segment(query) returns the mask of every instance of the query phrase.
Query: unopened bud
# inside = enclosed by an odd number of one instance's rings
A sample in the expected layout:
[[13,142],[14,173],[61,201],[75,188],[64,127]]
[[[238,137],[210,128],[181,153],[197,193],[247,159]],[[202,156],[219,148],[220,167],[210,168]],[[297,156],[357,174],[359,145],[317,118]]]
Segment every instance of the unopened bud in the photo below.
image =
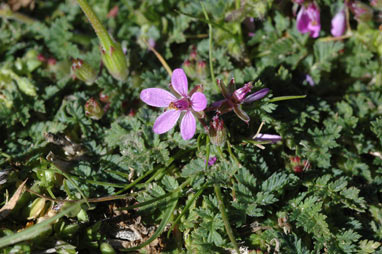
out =
[[105,103],[109,103],[110,101],[110,96],[104,93],[104,91],[101,91],[99,94],[99,98],[101,102]]
[[349,1],[347,5],[351,11],[355,16],[355,18],[359,21],[361,21],[366,22],[371,20],[373,16],[373,10],[366,4],[359,1]]
[[185,60],[182,67],[186,74],[186,75],[192,79],[195,78],[195,68],[194,64],[190,61],[189,60]]
[[202,61],[199,61],[197,64],[197,72],[199,79],[204,79],[206,76],[206,62]]
[[101,119],[104,113],[104,111],[100,105],[100,103],[96,100],[93,98],[91,98],[86,102],[85,107],[85,115],[92,119],[97,120]]
[[196,60],[197,56],[197,52],[195,44],[192,48],[190,55],[190,59],[192,60]]
[[95,70],[88,64],[82,60],[80,59],[74,59],[72,62],[72,68],[71,66],[72,71],[72,75],[80,80],[84,82],[88,85],[91,85],[96,80],[97,76],[97,74]]
[[211,123],[210,124],[209,133],[210,139],[212,144],[219,146],[225,145],[224,144],[227,138],[227,134],[226,129],[225,129],[223,120],[219,118],[219,116],[215,115],[217,116],[214,116]]
[[46,200],[43,198],[37,198],[28,206],[29,214],[29,215],[27,219],[29,220],[38,218],[44,209]]

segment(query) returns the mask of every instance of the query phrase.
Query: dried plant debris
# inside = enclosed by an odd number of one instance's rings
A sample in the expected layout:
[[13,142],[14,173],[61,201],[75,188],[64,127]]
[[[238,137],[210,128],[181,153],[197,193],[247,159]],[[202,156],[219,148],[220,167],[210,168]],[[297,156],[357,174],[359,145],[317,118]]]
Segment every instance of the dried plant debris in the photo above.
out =
[[27,8],[31,10],[33,10],[35,7],[35,0],[8,0],[8,3],[12,10],[15,11],[19,10],[21,8]]

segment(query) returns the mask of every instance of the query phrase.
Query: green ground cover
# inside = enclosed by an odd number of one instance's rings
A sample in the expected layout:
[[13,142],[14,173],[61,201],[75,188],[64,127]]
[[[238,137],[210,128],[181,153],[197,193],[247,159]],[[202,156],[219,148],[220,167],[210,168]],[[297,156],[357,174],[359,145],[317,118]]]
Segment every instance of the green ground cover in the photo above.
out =
[[382,167],[382,1],[298,0],[228,0],[195,1],[155,0],[151,1],[69,0],[61,1],[3,0],[0,7],[0,253],[238,253],[312,254],[317,253],[382,253]]

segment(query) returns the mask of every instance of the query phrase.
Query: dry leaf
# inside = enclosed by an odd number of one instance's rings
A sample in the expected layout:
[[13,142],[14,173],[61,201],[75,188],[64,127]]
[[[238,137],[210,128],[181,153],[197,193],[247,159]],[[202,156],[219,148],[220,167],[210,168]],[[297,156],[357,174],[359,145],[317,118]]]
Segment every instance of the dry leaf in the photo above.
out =
[[25,185],[28,179],[25,180],[25,181],[21,183],[16,191],[8,202],[0,209],[0,220],[5,218],[14,208],[15,207],[17,202],[21,196],[25,189]]

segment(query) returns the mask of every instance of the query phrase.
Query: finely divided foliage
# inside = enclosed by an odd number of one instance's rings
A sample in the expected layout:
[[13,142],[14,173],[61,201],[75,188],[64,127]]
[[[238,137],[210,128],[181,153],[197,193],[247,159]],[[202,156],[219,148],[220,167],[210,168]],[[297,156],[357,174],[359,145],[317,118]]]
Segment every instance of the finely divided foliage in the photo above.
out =
[[57,1],[4,0],[0,6],[0,252],[5,253],[162,253],[276,253],[283,254],[350,253],[382,253],[382,69],[381,0],[363,1],[352,0],[182,1],[135,1],[73,0]]

